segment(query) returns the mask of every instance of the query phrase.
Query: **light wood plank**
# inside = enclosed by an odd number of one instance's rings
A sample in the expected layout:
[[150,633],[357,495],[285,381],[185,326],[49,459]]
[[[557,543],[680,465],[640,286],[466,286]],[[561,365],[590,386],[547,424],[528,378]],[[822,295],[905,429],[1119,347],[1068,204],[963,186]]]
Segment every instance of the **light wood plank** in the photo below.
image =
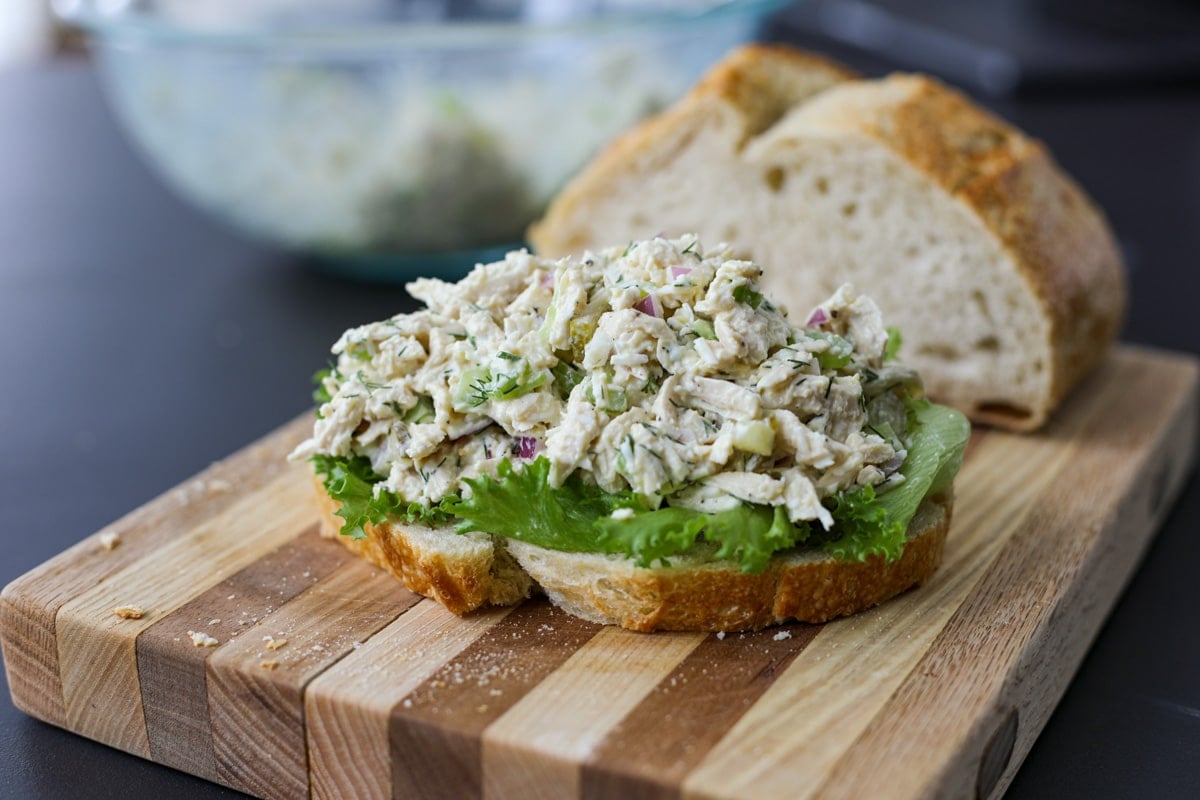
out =
[[483,733],[483,776],[485,797],[560,798],[580,795],[580,766],[604,736],[705,638],[705,633],[661,633],[649,636],[615,628],[604,629]]
[[[302,532],[312,522],[311,488],[302,465],[294,465],[273,481],[193,530],[180,532],[178,537],[62,606],[57,616],[56,631],[68,727],[85,736],[147,758],[151,753],[141,704],[135,644],[137,634],[205,590]],[[113,614],[113,607],[136,604],[146,611],[142,619],[121,619]]]
[[433,600],[426,600],[404,614],[310,684],[304,694],[312,795],[319,800],[336,800],[349,797],[386,799],[392,797],[392,770],[389,741],[389,721],[392,708],[432,674],[509,614],[512,608],[501,608],[458,618]]
[[[188,529],[217,514],[243,496],[273,480],[286,466],[286,456],[311,429],[311,416],[306,414],[199,473],[193,478],[130,513],[13,581],[0,593],[0,635],[13,703],[27,713],[61,727],[67,725],[55,629],[55,617],[63,604],[124,569]],[[110,549],[102,544],[103,536],[116,536],[119,544]]]

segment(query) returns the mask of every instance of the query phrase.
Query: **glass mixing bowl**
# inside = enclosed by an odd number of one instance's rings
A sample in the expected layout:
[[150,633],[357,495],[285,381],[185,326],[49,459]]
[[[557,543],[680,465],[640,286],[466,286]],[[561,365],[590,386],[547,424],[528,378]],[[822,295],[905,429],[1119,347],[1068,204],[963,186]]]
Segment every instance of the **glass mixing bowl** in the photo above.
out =
[[256,236],[323,257],[325,266],[370,277],[403,280],[417,273],[452,273],[520,243],[525,229],[559,187],[614,135],[680,96],[704,69],[735,45],[752,37],[765,16],[785,4],[779,0],[618,0],[531,0],[54,0],[58,15],[88,31],[107,91],[125,127],[169,185],[198,206]]

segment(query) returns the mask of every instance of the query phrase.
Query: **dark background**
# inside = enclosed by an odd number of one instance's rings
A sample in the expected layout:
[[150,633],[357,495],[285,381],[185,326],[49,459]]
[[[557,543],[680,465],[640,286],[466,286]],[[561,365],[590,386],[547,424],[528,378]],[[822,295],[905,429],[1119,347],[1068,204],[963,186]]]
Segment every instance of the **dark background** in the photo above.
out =
[[[412,307],[399,288],[349,283],[323,275],[295,256],[252,242],[213,223],[169,194],[128,147],[103,102],[94,73],[85,59],[68,58],[0,73],[0,427],[7,452],[0,462],[0,585],[308,408],[311,373],[325,362],[328,347],[345,327]],[[780,16],[767,36],[813,44],[871,75],[902,67],[940,71],[1053,149],[1059,160],[1108,212],[1128,258],[1133,301],[1123,339],[1171,349],[1200,353],[1198,254],[1200,250],[1200,93],[1188,44],[1198,40],[1185,3],[1153,3],[1150,30],[1103,18],[1108,32],[1071,23],[1074,4],[1028,16],[1025,32],[1011,21],[1028,3],[1005,3],[1004,19],[954,30],[936,2],[875,4],[911,26],[896,34],[874,22],[874,37],[829,31],[817,1]],[[1009,791],[1012,798],[1200,798],[1200,594],[1194,572],[1200,560],[1200,492],[1194,476]],[[0,692],[0,797],[218,797],[238,794],[116,751],[25,717]],[[1010,54],[981,68],[970,54]],[[1071,46],[1052,46],[1063,29],[1075,31]],[[1077,54],[1065,68],[1054,60],[1057,51]],[[1128,42],[1151,43],[1129,55]]]

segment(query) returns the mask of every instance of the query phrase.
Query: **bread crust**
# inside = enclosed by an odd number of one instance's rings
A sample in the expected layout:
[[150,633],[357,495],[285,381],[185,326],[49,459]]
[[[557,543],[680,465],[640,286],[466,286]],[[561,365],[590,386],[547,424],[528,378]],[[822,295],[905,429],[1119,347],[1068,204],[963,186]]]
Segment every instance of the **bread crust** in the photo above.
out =
[[819,623],[867,609],[927,580],[940,564],[952,514],[953,494],[947,493],[924,502],[909,530],[909,539],[900,559],[890,563],[877,554],[862,562],[840,562],[829,556],[803,551],[777,555],[762,574],[746,574],[735,564],[726,561],[640,569],[623,557],[557,552],[516,541],[508,543],[517,560],[536,579],[555,604],[576,615],[600,623],[618,625],[636,631],[736,631],[755,630],[790,620]]
[[[1010,259],[1046,321],[1048,362],[1031,366],[1046,373],[1045,390],[1028,409],[1013,409],[1000,398],[983,398],[965,410],[974,420],[1025,432],[1041,426],[1068,391],[1099,361],[1121,328],[1126,306],[1125,276],[1120,253],[1104,215],[1080,187],[1065,174],[1043,146],[934,79],[900,73],[879,81],[852,81],[853,75],[822,59],[779,46],[752,46],[736,50],[719,63],[674,107],[623,135],[578,175],[551,204],[544,218],[529,229],[529,240],[544,255],[564,255],[593,245],[579,220],[586,219],[589,205],[610,194],[617,180],[647,174],[665,164],[703,129],[736,129],[735,153],[793,108],[821,106],[805,119],[833,137],[866,137],[880,144],[967,209]],[[811,77],[829,91],[788,92],[788,73]]]
[[465,552],[463,547],[447,548],[438,546],[437,539],[448,536],[455,545],[462,545],[462,540],[452,531],[437,531],[426,527],[394,521],[363,526],[367,538],[355,539],[339,534],[342,521],[336,514],[341,505],[326,493],[315,478],[317,499],[322,515],[322,535],[338,541],[351,551],[390,573],[413,591],[436,600],[453,613],[461,615],[488,605],[511,605],[529,596],[533,582],[517,566],[503,546],[490,541]]
[[[950,491],[924,502],[910,526],[908,542],[900,559],[890,563],[876,555],[863,562],[841,562],[819,553],[799,550],[775,556],[764,572],[750,575],[729,561],[701,561],[669,567],[640,568],[624,557],[554,551],[513,540],[494,540],[484,555],[466,558],[445,544],[462,542],[459,534],[393,522],[365,526],[365,540],[340,535],[339,503],[328,496],[318,482],[316,492],[323,515],[322,533],[392,574],[413,591],[434,599],[459,616],[488,605],[510,605],[521,601],[539,586],[561,608],[584,619],[640,631],[733,631],[754,630],[789,620],[819,623],[867,609],[927,580],[940,564],[954,500]],[[441,540],[443,548],[422,546],[420,534],[431,534]]]

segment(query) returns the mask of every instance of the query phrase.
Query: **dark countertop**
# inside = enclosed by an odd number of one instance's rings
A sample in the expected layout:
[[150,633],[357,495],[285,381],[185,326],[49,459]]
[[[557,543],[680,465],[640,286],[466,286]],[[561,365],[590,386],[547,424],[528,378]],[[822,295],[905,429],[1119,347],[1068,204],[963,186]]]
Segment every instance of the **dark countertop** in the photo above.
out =
[[[86,63],[64,62],[0,73],[0,382],[0,425],[9,456],[0,463],[0,506],[4,512],[0,585],[309,407],[310,376],[343,328],[411,307],[401,290],[341,282],[304,268],[297,258],[232,234],[174,198],[155,180],[118,132]],[[1009,791],[1010,798],[1200,797],[1200,637],[1193,611],[1199,607],[1200,481],[1194,476]],[[1200,272],[1200,89],[1178,89],[1021,100],[999,108],[1011,120],[1048,143],[1062,162],[1108,211],[1130,259],[1133,303],[1124,339],[1200,353]],[[15,711],[5,690],[0,695],[0,793],[21,798],[214,797],[238,794],[42,724]]]

